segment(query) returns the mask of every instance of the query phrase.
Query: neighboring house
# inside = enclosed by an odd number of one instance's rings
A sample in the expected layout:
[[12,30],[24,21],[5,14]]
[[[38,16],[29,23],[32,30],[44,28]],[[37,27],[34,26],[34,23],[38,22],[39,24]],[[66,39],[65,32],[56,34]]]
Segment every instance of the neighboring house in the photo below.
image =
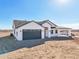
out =
[[28,21],[18,20],[14,20],[13,23],[13,34],[17,40],[23,40],[36,39],[42,39],[54,37],[67,37],[71,36],[71,28],[69,28],[61,27],[55,24],[48,20],[38,22],[34,21]]

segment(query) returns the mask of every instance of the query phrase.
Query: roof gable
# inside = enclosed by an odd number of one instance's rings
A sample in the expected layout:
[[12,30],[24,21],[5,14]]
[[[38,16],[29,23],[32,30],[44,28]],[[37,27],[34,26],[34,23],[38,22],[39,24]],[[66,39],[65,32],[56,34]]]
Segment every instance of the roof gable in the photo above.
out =
[[43,22],[43,24],[46,23],[50,24],[52,28],[53,27],[57,27],[57,25],[52,22],[48,20],[47,20]]
[[20,27],[18,28],[25,29],[44,29],[44,27],[39,25],[39,24],[33,21]]
[[50,21],[48,20],[38,22],[34,21],[30,21],[22,20],[14,20],[13,23],[16,29],[17,28],[18,28],[31,22],[34,22],[40,25],[41,26],[43,25],[41,24],[48,23],[52,26],[52,25],[56,26],[58,25],[56,25]]

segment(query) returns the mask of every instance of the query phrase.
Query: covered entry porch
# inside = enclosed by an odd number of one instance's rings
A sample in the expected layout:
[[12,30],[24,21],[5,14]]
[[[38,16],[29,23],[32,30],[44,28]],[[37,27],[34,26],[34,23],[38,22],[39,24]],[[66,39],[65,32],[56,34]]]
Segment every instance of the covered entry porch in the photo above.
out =
[[52,29],[46,29],[45,32],[45,38],[58,37],[67,37],[71,36],[71,29],[69,28],[54,28]]

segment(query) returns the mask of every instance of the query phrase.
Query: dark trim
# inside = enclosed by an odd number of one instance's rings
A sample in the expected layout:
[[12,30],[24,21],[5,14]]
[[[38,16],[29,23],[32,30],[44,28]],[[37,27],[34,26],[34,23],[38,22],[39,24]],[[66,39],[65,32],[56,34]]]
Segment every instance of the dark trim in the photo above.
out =
[[56,26],[58,26],[52,22],[48,20],[48,21]]

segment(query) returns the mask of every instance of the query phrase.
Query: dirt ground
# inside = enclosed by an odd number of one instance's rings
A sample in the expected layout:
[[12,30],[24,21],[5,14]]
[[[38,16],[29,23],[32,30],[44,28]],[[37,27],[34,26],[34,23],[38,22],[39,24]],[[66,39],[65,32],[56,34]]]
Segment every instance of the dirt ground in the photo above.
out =
[[5,30],[4,31],[0,31],[0,37],[4,37],[10,35],[11,31]]
[[74,38],[74,40],[70,40],[56,41],[49,41],[45,42],[45,44],[40,45],[30,48],[22,48],[15,51],[0,55],[0,59],[79,59],[79,38]]

